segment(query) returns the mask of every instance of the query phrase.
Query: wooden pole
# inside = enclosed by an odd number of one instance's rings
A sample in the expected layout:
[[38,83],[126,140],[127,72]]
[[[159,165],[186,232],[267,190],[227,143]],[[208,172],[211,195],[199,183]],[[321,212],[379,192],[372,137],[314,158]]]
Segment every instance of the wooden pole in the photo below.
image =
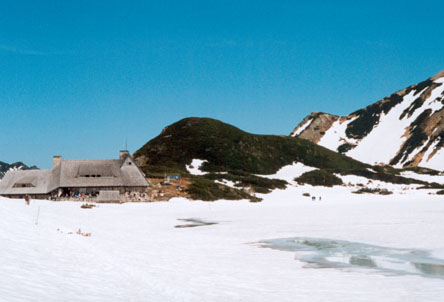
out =
[[39,216],[40,210],[40,206],[38,206],[37,216],[35,221],[35,225],[38,225]]

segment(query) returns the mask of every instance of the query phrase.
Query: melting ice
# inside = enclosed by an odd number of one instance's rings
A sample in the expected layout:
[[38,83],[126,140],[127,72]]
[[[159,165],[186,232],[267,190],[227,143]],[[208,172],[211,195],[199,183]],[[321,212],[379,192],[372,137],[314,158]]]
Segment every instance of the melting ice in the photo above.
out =
[[305,267],[318,268],[358,268],[367,269],[385,274],[406,275],[419,275],[425,277],[444,279],[444,260],[431,257],[429,252],[421,249],[409,249],[385,247],[341,240],[299,237],[287,238],[264,240],[259,242],[260,246],[285,251],[296,252],[296,259],[306,263]]

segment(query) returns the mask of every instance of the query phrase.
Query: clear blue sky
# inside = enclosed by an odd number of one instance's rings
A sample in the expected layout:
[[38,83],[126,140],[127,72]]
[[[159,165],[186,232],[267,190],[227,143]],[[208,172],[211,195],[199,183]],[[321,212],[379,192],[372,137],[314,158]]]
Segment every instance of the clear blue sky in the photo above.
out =
[[440,1],[191,1],[12,1],[0,1],[0,161],[21,161],[48,169],[52,164],[52,155],[59,154],[66,158],[115,158],[127,139],[131,153],[159,133],[163,127],[185,117],[195,116],[216,118],[250,132],[268,134],[289,134],[302,118],[314,110],[346,115],[410,84],[426,79],[444,68],[444,32],[443,19],[444,3]]

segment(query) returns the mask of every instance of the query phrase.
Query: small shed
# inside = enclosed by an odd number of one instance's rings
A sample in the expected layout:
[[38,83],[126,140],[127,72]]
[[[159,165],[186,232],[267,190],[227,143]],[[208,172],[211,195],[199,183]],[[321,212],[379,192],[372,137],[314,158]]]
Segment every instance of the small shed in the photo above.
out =
[[97,202],[102,203],[120,203],[121,201],[120,192],[117,190],[112,190],[114,191],[108,190],[100,190],[99,193],[97,200]]

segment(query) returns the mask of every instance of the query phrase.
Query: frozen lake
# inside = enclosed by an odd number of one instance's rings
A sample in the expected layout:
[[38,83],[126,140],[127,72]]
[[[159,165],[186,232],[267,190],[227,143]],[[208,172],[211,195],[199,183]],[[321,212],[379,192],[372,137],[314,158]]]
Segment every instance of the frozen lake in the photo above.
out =
[[[0,296],[3,301],[275,301],[441,301],[444,296],[444,281],[442,277],[442,260],[444,256],[444,202],[442,196],[428,195],[428,191],[412,191],[388,196],[358,195],[347,193],[344,188],[330,189],[318,189],[310,187],[289,188],[285,191],[276,191],[269,195],[260,203],[250,203],[246,201],[191,202],[178,198],[167,203],[102,204],[92,209],[80,209],[80,203],[64,202],[32,201],[28,207],[24,201],[0,198]],[[313,202],[301,194],[306,192],[322,196],[322,201]]]
[[310,238],[298,237],[300,238],[289,238],[265,240],[260,242],[261,247],[265,247],[279,250],[296,252],[296,259],[307,264],[303,267],[312,268],[367,269],[371,272],[387,275],[417,275],[430,278],[439,278],[444,279],[444,260],[436,258],[430,256],[430,252],[419,249],[408,249],[385,247],[341,240]]

